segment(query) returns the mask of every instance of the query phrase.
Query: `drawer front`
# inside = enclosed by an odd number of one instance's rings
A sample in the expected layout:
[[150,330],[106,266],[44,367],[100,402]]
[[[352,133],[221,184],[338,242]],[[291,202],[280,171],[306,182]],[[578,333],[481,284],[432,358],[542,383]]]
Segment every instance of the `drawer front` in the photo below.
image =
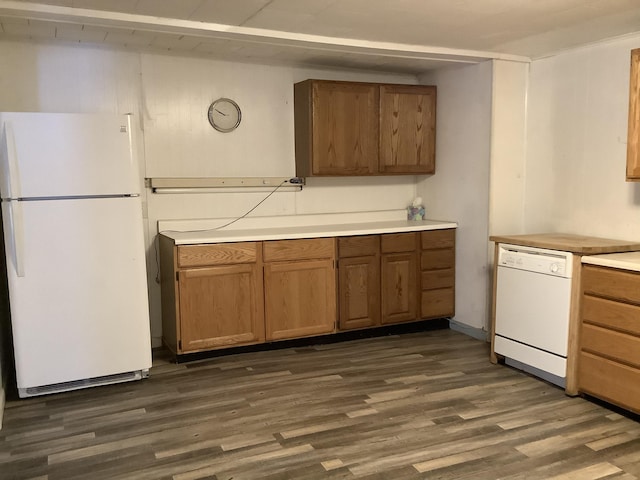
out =
[[442,270],[424,271],[421,274],[421,286],[422,290],[428,290],[451,287],[455,286],[455,274],[454,269],[440,269]]
[[245,263],[253,263],[257,261],[257,242],[244,242],[237,243],[177,246],[178,267],[182,268],[204,266]]
[[581,349],[593,353],[636,367],[640,368],[640,338],[593,325],[583,324],[581,334]]
[[284,240],[268,241],[263,242],[263,256],[264,262],[331,258],[335,258],[335,238],[316,238],[314,239]]
[[440,230],[425,231],[421,232],[421,249],[446,248],[451,248],[455,246],[455,229],[446,229]]
[[640,370],[605,359],[582,351],[579,358],[578,385],[579,390],[636,412],[640,414]]
[[338,239],[338,255],[341,258],[377,255],[380,251],[380,235],[362,235],[364,236],[340,237]]
[[608,268],[595,267],[587,264],[583,269],[582,277],[583,281],[583,289],[585,293],[623,300],[635,303],[640,304],[640,274],[636,273]]
[[582,298],[583,304],[582,317],[583,321],[605,327],[640,336],[640,307],[633,305],[617,302],[585,294]]
[[416,250],[416,233],[403,233],[401,234],[385,234],[381,235],[381,249],[382,253],[389,253],[410,252]]
[[427,250],[421,252],[421,270],[427,270],[453,268],[455,267],[455,253],[453,249],[439,249],[437,250]]
[[423,291],[421,295],[421,308],[420,315],[422,319],[437,318],[453,316],[455,312],[455,298],[454,287],[441,289]]

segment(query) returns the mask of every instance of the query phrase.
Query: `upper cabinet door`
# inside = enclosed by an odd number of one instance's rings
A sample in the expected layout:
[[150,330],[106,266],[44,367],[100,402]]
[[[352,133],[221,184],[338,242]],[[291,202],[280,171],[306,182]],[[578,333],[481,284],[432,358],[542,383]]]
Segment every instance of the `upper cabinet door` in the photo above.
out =
[[376,174],[378,159],[378,87],[374,84],[310,80],[295,85],[296,137],[296,153],[297,171],[299,176],[365,175]]
[[626,177],[627,181],[640,181],[640,48],[631,51],[630,85],[629,104],[628,131],[627,154],[627,162]]
[[435,173],[435,136],[436,114],[436,86],[430,86],[380,85],[380,124],[379,169],[380,173],[404,173],[427,174]]

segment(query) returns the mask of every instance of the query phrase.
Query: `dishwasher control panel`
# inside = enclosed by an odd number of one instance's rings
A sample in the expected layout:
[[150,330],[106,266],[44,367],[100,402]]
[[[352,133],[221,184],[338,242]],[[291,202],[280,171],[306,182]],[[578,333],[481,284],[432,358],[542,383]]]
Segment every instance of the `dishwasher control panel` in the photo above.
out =
[[543,249],[505,244],[500,244],[499,249],[498,266],[506,267],[567,278],[571,278],[572,254],[568,252]]

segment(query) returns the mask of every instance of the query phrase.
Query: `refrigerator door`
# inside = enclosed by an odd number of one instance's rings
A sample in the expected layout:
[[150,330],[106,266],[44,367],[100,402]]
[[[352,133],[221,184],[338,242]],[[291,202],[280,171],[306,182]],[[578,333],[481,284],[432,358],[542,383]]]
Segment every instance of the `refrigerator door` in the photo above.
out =
[[[151,365],[150,331],[140,198],[136,197],[77,199],[45,201],[2,202],[6,245],[14,241],[11,230],[15,225],[15,218],[21,218],[23,235],[16,238],[24,243],[17,250],[23,252],[23,276],[17,276],[14,259],[8,258],[7,265],[16,369],[17,387],[21,389],[148,369]],[[12,202],[21,213],[14,217],[14,226],[7,221]]]
[[39,198],[136,194],[140,193],[139,177],[131,144],[130,116],[111,114],[74,114],[28,113],[17,112],[13,113],[0,113],[0,136],[2,143],[0,147],[0,191],[2,198]]

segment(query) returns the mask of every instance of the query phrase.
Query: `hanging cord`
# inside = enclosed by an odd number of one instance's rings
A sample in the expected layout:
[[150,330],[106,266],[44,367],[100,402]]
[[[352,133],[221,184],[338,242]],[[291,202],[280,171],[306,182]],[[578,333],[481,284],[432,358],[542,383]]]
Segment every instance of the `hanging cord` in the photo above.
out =
[[[216,231],[224,228],[246,217],[263,203],[288,181],[284,180],[278,185],[260,201],[246,212],[242,215],[223,225],[214,228],[195,230],[190,230],[193,232],[199,232]],[[161,282],[160,276],[159,253],[157,243],[160,237],[156,236],[154,243],[156,266],[156,284]],[[176,232],[171,230],[165,230],[162,232],[157,233],[170,232]]]
[[[255,209],[263,203],[280,188],[287,182],[284,179],[280,184],[275,187],[272,191],[259,202],[244,214],[241,216],[227,223],[209,230],[213,231],[219,230],[228,226],[244,218],[254,211]],[[207,230],[202,230],[205,231]]]

